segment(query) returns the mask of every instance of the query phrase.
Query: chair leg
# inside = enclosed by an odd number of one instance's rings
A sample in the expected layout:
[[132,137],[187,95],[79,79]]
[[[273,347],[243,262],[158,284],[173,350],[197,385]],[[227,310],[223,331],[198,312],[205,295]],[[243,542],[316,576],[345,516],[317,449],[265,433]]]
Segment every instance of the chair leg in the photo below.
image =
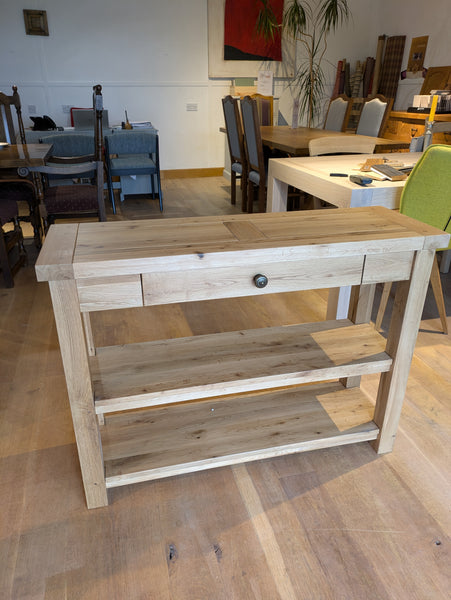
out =
[[112,178],[110,173],[107,169],[107,184],[108,192],[110,200],[112,206],[113,214],[116,214],[116,210],[114,196],[114,191],[112,182]]
[[13,275],[12,274],[8,258],[8,253],[5,241],[5,235],[2,229],[0,229],[0,265],[3,273],[3,277],[6,287],[9,288],[14,287]]
[[259,212],[266,212],[266,187],[264,184],[260,184],[259,187],[258,194]]
[[376,317],[375,326],[376,330],[379,330],[381,327],[387,304],[391,289],[392,283],[390,282],[385,282],[384,284],[379,307],[378,312]]
[[159,201],[159,204],[160,212],[163,212],[163,197],[161,183],[161,179],[160,174],[158,171],[155,176],[156,178]]
[[248,210],[248,183],[247,174],[245,170],[243,168],[243,172],[241,180],[241,184],[242,204],[242,211],[245,212]]
[[254,185],[252,181],[248,180],[248,184],[247,205],[247,212],[249,213],[253,213],[254,192]]
[[437,254],[435,254],[431,272],[431,283],[434,296],[437,305],[440,318],[444,334],[448,334],[447,320],[442,287],[441,285],[440,274],[437,258]]
[[236,204],[236,173],[232,169],[231,174],[231,204],[234,205]]

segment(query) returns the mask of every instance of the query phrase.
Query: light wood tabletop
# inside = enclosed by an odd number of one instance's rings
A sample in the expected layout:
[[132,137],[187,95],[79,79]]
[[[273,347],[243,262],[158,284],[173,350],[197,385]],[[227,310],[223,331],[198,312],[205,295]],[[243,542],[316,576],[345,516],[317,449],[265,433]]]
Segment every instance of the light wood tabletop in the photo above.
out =
[[[293,156],[308,156],[309,152],[309,142],[313,139],[327,137],[355,136],[355,133],[346,133],[316,128],[300,127],[294,129],[289,126],[261,126],[261,133],[263,144],[287,153]],[[409,143],[399,140],[380,138],[376,138],[369,136],[358,136],[376,142],[375,152],[387,152],[395,150],[409,149]]]
[[[340,208],[377,205],[393,209],[398,209],[402,190],[405,184],[405,180],[397,181],[379,181],[375,180],[367,186],[361,186],[349,180],[349,176],[360,172],[360,168],[367,159],[375,159],[375,154],[367,154],[357,155],[342,155],[311,157],[300,157],[273,159],[269,160],[267,212],[278,212],[287,210],[287,192],[288,186],[292,186]],[[388,162],[408,167],[415,165],[422,153],[409,153],[401,152],[386,154]],[[343,176],[334,176],[330,173],[338,174]]]

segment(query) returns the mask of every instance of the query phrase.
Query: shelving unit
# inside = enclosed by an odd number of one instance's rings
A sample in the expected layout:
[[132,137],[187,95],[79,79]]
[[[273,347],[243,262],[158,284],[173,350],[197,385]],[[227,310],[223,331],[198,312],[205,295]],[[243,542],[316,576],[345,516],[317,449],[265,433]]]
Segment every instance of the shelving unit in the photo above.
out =
[[[385,208],[371,208],[145,221],[52,225],[36,265],[38,280],[49,281],[88,507],[108,505],[107,488],[301,451],[371,440],[378,452],[391,452],[401,410],[407,378],[435,249],[446,245],[448,235]],[[89,315],[91,311],[339,286],[354,285],[356,301],[349,319],[221,333],[142,343],[96,348],[91,333]],[[375,282],[399,281],[388,341],[368,323]],[[382,373],[375,406],[358,387],[361,374]]]

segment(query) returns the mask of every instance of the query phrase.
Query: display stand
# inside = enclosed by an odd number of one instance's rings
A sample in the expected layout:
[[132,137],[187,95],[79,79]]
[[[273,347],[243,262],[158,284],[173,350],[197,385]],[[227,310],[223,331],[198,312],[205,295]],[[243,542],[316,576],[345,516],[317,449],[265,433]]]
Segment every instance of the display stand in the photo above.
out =
[[[108,505],[107,488],[296,452],[369,440],[379,453],[392,451],[435,249],[446,245],[449,235],[382,207],[143,221],[52,225],[36,265],[38,281],[49,281],[88,508]],[[89,313],[93,311],[343,286],[354,286],[356,301],[349,319],[205,335],[152,342],[97,348],[90,329]],[[384,339],[369,322],[375,283],[399,280],[388,338]],[[375,408],[358,386],[361,375],[381,372]]]

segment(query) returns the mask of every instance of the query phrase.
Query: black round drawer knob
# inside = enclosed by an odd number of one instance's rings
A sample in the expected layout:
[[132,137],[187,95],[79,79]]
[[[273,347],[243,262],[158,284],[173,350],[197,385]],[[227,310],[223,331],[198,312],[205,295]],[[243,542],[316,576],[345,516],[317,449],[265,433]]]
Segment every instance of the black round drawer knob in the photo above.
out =
[[261,274],[256,274],[253,279],[254,279],[255,286],[258,288],[265,288],[268,283],[268,279],[265,275]]

